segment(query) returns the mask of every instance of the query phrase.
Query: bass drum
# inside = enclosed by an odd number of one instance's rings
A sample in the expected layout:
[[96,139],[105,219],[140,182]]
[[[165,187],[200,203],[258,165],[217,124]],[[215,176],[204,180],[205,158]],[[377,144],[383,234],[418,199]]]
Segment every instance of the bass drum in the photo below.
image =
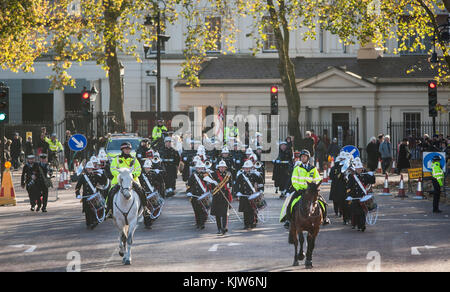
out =
[[366,214],[366,223],[369,225],[373,225],[376,223],[378,215],[378,206],[373,195],[367,195],[360,199],[361,206]]

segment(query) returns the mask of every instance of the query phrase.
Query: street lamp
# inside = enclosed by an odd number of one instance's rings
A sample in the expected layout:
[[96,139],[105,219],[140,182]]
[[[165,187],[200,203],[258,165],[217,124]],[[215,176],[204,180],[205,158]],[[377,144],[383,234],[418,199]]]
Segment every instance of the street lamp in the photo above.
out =
[[[157,40],[156,38],[157,46],[156,58],[157,62],[156,74],[157,82],[157,119],[161,119],[161,94],[160,96],[161,90],[161,44],[167,42],[170,38],[170,36],[161,34],[160,19],[160,12],[158,8],[158,13],[156,17],[147,16],[144,25],[147,26],[156,26],[157,30]],[[148,53],[151,48],[152,47],[148,45],[144,45],[144,53],[146,59],[154,59],[154,57],[148,57]],[[152,75],[147,72],[147,76],[153,76],[155,70],[153,70]]]

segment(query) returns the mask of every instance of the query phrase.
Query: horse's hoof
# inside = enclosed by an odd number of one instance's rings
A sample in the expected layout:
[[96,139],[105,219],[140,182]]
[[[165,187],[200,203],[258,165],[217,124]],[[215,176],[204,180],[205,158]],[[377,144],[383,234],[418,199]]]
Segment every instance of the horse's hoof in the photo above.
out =
[[124,263],[124,265],[131,265],[131,261],[130,260],[126,260]]
[[305,264],[305,268],[308,269],[312,269],[313,268],[312,261],[306,261]]
[[124,255],[124,253],[119,251],[120,258],[121,257],[125,256]]
[[300,254],[298,254],[298,260],[300,260],[300,261],[304,259],[305,257],[304,253]]
[[299,266],[299,262],[298,261],[294,261],[293,266]]

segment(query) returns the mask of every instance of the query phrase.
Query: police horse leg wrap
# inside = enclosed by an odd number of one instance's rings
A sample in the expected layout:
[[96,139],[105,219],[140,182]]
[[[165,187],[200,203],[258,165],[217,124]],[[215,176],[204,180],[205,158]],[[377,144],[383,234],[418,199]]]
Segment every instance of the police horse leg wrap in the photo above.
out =
[[120,189],[118,193],[114,196],[113,211],[114,222],[120,233],[119,240],[119,253],[123,258],[122,262],[126,265],[131,265],[131,245],[132,247],[134,233],[137,227],[140,207],[140,200],[138,194],[133,189],[133,178],[130,170],[124,168],[119,170],[119,174],[118,178]]

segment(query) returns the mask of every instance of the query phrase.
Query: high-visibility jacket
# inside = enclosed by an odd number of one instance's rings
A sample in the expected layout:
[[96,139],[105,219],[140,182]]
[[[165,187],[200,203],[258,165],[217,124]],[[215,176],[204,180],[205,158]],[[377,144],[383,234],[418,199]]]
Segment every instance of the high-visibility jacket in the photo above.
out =
[[226,142],[229,138],[235,138],[239,136],[239,131],[238,127],[234,126],[232,128],[228,127],[225,127],[224,133]]
[[302,164],[298,164],[293,171],[291,179],[292,185],[296,191],[300,190],[304,190],[307,189],[307,184],[312,182],[319,183],[321,179],[320,175],[317,169],[309,164],[308,164],[305,169]]
[[61,142],[56,139],[54,143],[50,138],[44,137],[45,141],[49,144],[49,149],[52,151],[61,151],[63,150],[63,146],[62,146]]
[[156,126],[153,128],[152,135],[153,140],[156,140],[162,137],[163,130],[167,132],[167,128],[163,125],[163,126],[159,127],[161,126]]
[[436,179],[441,187],[443,186],[443,182],[444,176],[443,170],[441,169],[440,164],[439,162],[433,162],[432,165],[432,177]]
[[119,173],[118,169],[123,168],[128,168],[132,170],[133,179],[138,183],[138,179],[141,174],[141,166],[139,162],[136,157],[131,156],[131,157],[126,158],[121,155],[119,155],[114,158],[111,163],[110,169],[111,173],[113,176],[113,178],[111,182],[111,187],[117,184],[118,182],[118,177]]

